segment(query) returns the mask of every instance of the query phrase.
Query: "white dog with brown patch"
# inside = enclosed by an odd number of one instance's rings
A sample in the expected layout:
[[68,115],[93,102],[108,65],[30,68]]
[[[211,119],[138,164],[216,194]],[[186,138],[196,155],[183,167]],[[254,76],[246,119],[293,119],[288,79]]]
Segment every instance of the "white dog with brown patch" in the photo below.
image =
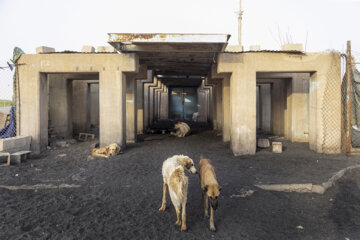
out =
[[171,132],[171,135],[173,135],[177,137],[184,137],[190,134],[190,129],[189,125],[184,122],[178,121],[176,122],[175,123],[174,127],[176,130],[176,132]]
[[[186,208],[188,185],[188,177],[185,175],[184,170],[185,169],[194,174],[198,173],[197,172],[192,159],[187,156],[181,155],[176,155],[171,157],[164,161],[162,166],[163,184],[163,192],[162,203],[161,207],[158,211],[165,211],[166,207],[166,192],[167,186],[169,189],[169,194],[172,202],[176,211],[177,219],[175,224],[181,226],[181,231],[186,231],[187,228],[186,223]],[[180,210],[182,210],[182,218],[180,221]]]

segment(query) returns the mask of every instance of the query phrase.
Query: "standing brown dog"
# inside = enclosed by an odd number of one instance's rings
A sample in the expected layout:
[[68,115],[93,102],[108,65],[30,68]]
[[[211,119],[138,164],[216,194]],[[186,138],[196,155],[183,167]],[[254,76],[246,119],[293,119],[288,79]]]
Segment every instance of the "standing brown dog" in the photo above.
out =
[[208,210],[208,198],[210,201],[210,207],[211,211],[210,220],[210,230],[212,231],[216,231],[216,229],[214,225],[214,210],[216,210],[218,205],[218,199],[221,189],[216,179],[216,176],[214,168],[211,164],[210,160],[206,159],[202,156],[200,157],[199,170],[200,181],[202,192],[202,196],[204,205],[204,209],[205,217],[207,218],[209,217]]

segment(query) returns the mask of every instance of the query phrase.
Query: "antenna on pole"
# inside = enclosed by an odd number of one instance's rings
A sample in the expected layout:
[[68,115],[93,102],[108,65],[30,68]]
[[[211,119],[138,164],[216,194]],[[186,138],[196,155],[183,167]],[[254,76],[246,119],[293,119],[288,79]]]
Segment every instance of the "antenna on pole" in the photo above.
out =
[[239,14],[238,15],[238,44],[240,47],[242,51],[242,17],[243,13],[242,8],[242,0],[239,0],[239,11],[235,13]]

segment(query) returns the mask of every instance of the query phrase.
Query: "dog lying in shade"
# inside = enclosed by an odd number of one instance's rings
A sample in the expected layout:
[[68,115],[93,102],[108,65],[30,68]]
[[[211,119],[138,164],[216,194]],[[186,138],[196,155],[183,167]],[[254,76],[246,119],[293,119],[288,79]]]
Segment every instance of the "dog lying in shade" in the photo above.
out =
[[210,201],[210,207],[211,211],[210,215],[210,230],[212,231],[216,231],[216,229],[214,223],[214,211],[217,209],[218,205],[218,199],[221,189],[217,181],[215,172],[214,168],[211,164],[210,160],[206,159],[202,156],[200,157],[199,170],[200,182],[202,191],[202,195],[204,206],[204,213],[206,218],[208,218],[209,217],[208,210],[208,198]]
[[[167,187],[169,190],[169,194],[172,202],[176,211],[177,218],[176,225],[181,226],[181,231],[187,231],[186,220],[186,208],[188,185],[188,178],[183,171],[186,170],[196,175],[197,171],[191,158],[187,156],[181,155],[176,155],[171,157],[164,161],[162,166],[163,186],[163,192],[162,203],[159,211],[165,211],[166,207],[166,193]],[[180,210],[182,210],[182,217],[180,220]]]
[[184,137],[190,134],[190,129],[189,125],[184,122],[179,121],[175,122],[175,124],[174,129],[176,129],[176,132],[171,132],[171,135],[173,135],[177,137]]
[[114,143],[107,146],[99,148],[94,148],[92,151],[92,156],[97,157],[102,157],[109,158],[107,157],[118,155],[120,152],[120,147],[115,143]]

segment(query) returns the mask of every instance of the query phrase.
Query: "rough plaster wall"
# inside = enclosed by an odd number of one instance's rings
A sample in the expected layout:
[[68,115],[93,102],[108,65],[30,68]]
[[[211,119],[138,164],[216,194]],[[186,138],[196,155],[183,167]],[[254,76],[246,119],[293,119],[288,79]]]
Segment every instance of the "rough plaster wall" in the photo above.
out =
[[99,84],[90,84],[90,124],[96,127],[99,127]]

